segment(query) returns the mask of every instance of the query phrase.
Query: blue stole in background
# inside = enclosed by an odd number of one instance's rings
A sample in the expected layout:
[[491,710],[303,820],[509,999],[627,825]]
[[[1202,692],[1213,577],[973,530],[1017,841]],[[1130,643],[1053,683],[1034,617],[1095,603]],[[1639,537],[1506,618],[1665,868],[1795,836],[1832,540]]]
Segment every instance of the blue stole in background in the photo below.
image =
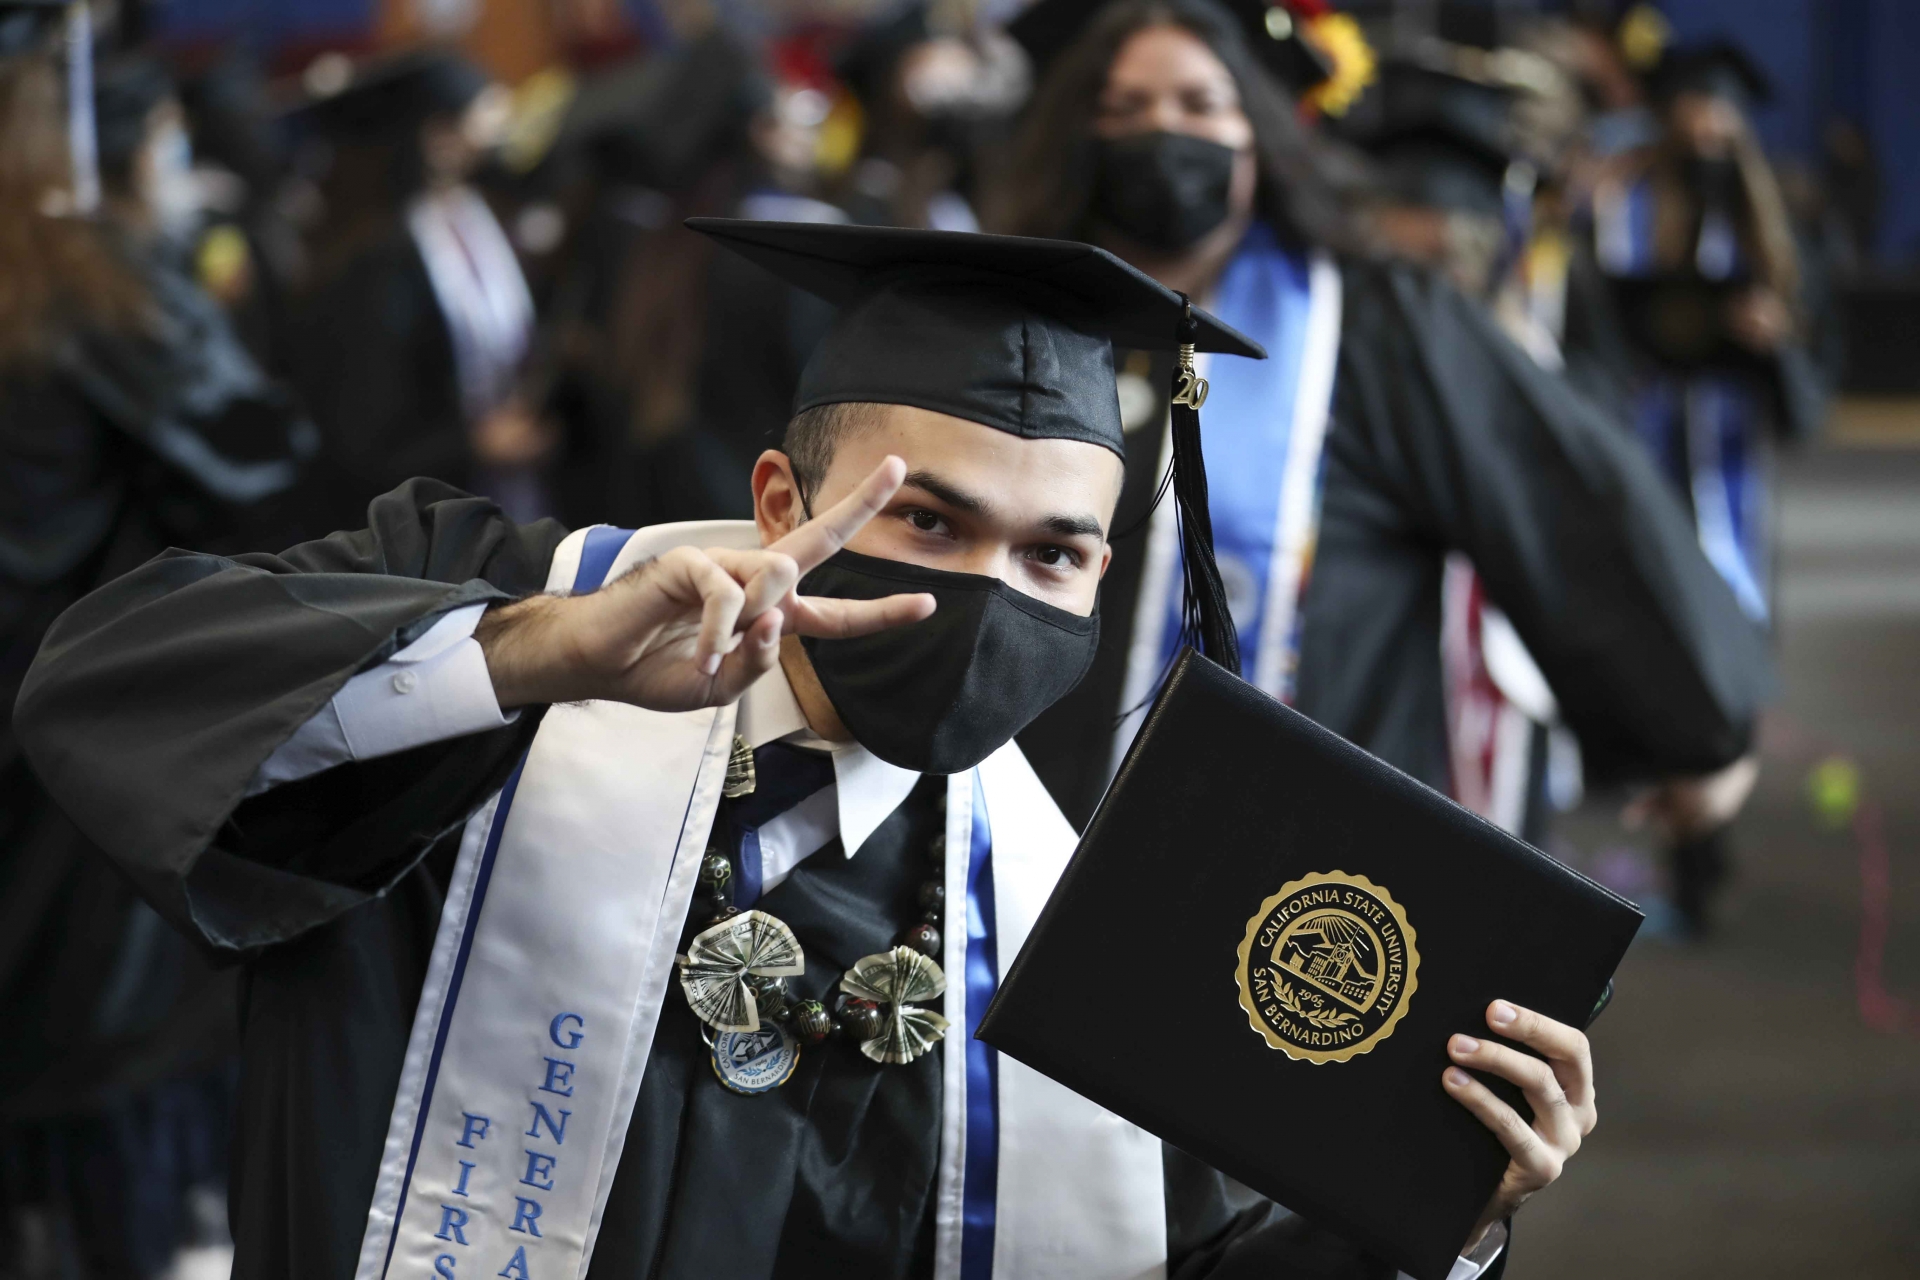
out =
[[[1752,376],[1712,371],[1686,374],[1651,372],[1636,388],[1632,405],[1634,428],[1660,468],[1690,501],[1700,546],[1750,618],[1763,623],[1769,618],[1770,540],[1764,455],[1765,409]],[[1628,278],[1650,275],[1659,270],[1654,255],[1655,200],[1651,181],[1644,177],[1623,191],[1617,205],[1599,223],[1596,240],[1601,263],[1609,275]],[[1704,229],[1694,252],[1696,270],[1708,278],[1727,278],[1740,268],[1739,244],[1730,227],[1720,223]]]
[[[1307,257],[1282,246],[1267,223],[1255,222],[1226,268],[1208,308],[1215,316],[1264,344],[1270,356],[1264,361],[1229,358],[1211,359],[1205,373],[1211,388],[1203,412],[1203,445],[1208,462],[1209,503],[1216,554],[1228,593],[1247,673],[1254,674],[1266,619],[1282,497],[1312,301]],[[1162,670],[1170,666],[1178,645],[1180,593],[1173,589],[1162,604]],[[1283,635],[1278,642],[1291,645],[1295,637]]]

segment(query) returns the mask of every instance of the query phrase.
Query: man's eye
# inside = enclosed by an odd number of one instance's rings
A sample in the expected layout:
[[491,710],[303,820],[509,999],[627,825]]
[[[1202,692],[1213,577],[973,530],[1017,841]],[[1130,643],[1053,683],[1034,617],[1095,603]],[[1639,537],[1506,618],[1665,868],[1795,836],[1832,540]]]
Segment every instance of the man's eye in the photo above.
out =
[[1044,546],[1036,549],[1033,554],[1035,559],[1044,566],[1051,568],[1077,568],[1078,558],[1071,550],[1057,546]]
[[909,512],[908,518],[915,528],[924,532],[937,532],[941,523],[940,519],[935,513],[922,509]]

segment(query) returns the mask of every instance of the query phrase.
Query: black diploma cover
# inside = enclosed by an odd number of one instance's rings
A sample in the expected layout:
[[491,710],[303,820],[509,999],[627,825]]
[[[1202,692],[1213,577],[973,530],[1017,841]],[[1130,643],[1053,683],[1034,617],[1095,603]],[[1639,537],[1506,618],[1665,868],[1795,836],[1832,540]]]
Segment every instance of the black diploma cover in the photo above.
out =
[[[984,1041],[1422,1280],[1444,1280],[1510,1159],[1493,1135],[1441,1088],[1448,1036],[1459,1031],[1486,1038],[1485,1006],[1500,997],[1583,1027],[1643,918],[1636,908],[1189,651],[1183,654],[978,1030]],[[1489,1081],[1526,1116],[1517,1089]]]

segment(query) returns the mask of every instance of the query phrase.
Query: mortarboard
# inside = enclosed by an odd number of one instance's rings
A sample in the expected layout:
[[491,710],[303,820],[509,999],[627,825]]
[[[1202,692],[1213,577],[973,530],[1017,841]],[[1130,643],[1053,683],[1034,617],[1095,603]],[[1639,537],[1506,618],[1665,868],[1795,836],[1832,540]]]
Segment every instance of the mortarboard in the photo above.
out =
[[1699,93],[1730,100],[1745,108],[1770,102],[1774,90],[1769,79],[1737,44],[1725,39],[1669,48],[1649,75],[1649,90],[1656,100],[1665,102],[1682,93]]
[[[1193,6],[1217,10],[1224,26],[1229,24],[1240,32],[1249,51],[1295,95],[1300,95],[1332,77],[1333,67],[1327,55],[1306,36],[1291,4],[1273,0],[1187,0]],[[1026,50],[1034,65],[1036,77],[1043,75],[1050,64],[1077,40],[1081,33],[1114,0],[1038,0],[1007,25],[1007,32]]]
[[1379,80],[1352,119],[1347,136],[1377,159],[1394,194],[1415,205],[1502,216],[1505,174],[1516,153],[1512,114],[1514,90],[1405,59],[1384,63]]
[[[1264,348],[1103,249],[1071,241],[896,228],[695,218],[686,224],[801,289],[836,305],[841,312],[802,373],[794,412],[827,404],[855,402],[906,404],[958,417],[1026,438],[1060,438],[1096,444],[1124,457],[1125,446],[1111,349],[1180,350],[1185,367],[1196,350],[1264,359]],[[1183,402],[1176,387],[1174,489],[1181,510],[1190,633],[1211,658],[1237,671],[1237,649],[1213,557],[1197,411],[1205,396],[1203,381]]]
[[372,142],[414,132],[432,116],[462,112],[491,82],[487,74],[469,59],[447,50],[423,49],[367,61],[352,67],[345,83],[316,94],[294,110],[322,133],[345,142]]

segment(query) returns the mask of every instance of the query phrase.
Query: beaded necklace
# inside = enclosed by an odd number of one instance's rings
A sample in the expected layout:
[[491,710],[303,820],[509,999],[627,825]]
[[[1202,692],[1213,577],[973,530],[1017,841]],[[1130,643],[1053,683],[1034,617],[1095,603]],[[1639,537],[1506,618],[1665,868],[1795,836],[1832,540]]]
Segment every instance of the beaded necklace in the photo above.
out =
[[786,980],[805,971],[803,950],[789,927],[771,914],[734,905],[738,833],[731,817],[735,803],[757,788],[752,749],[736,735],[722,791],[723,797],[699,871],[697,896],[689,914],[689,930],[698,927],[678,961],[681,988],[702,1027],[716,1076],[727,1089],[746,1094],[769,1092],[790,1079],[802,1049],[844,1039],[877,1063],[913,1062],[942,1038],[948,1022],[923,1004],[944,994],[945,976],[936,958],[941,952],[946,888],[945,793],[938,796],[939,830],[923,850],[929,874],[917,891],[922,920],[906,929],[893,949],[861,958],[842,975],[830,1002],[796,999]]

